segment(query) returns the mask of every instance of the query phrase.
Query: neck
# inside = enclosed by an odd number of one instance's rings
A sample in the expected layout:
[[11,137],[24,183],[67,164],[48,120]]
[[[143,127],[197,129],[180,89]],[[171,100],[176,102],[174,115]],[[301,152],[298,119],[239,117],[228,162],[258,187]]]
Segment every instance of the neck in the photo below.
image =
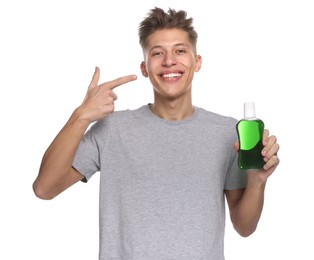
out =
[[160,100],[155,98],[154,103],[150,105],[150,108],[153,113],[161,118],[171,121],[177,121],[185,119],[192,116],[194,112],[194,107],[192,104],[191,99],[185,100]]

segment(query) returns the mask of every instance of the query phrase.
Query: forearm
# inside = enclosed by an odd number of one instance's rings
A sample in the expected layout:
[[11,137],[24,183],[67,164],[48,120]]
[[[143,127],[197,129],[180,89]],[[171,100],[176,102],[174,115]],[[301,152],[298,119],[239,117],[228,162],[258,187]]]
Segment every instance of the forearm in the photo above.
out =
[[72,167],[72,163],[78,146],[89,124],[81,120],[78,112],[76,109],[71,117],[53,141],[46,151],[43,157],[38,175],[33,186],[35,193],[40,197],[47,198],[51,198],[55,196],[72,184],[71,176],[69,173]]
[[[229,207],[231,219],[234,227],[241,236],[248,236],[254,232],[257,226],[262,213],[264,202],[264,194],[267,180],[277,167],[279,163],[279,159],[277,153],[279,149],[279,145],[277,143],[277,138],[274,136],[269,136],[269,131],[265,129],[263,136],[263,143],[264,147],[262,151],[262,154],[266,163],[262,169],[250,170],[247,171],[247,185],[244,191],[242,190],[225,191]],[[237,151],[239,148],[239,143],[237,141],[234,146]]]
[[255,230],[259,221],[263,209],[264,199],[264,192],[266,183],[251,183],[249,181],[247,186],[240,201],[232,213],[231,217],[232,221],[234,227],[240,235],[244,236],[248,236],[252,234]]

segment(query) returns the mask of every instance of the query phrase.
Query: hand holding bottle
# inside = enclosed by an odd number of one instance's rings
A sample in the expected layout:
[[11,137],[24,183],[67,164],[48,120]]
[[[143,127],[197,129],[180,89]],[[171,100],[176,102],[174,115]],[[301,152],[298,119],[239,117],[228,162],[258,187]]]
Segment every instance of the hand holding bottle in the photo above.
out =
[[280,147],[278,145],[276,136],[269,134],[269,130],[264,128],[264,122],[255,116],[255,106],[253,102],[244,103],[244,118],[239,121],[237,125],[237,129],[239,141],[235,143],[234,147],[238,153],[238,164],[240,169],[248,170],[249,175],[254,176],[249,179],[252,180],[260,180],[264,183],[267,179],[275,170],[279,163],[278,152]]
[[[258,169],[248,169],[248,173],[253,176],[263,182],[266,182],[267,178],[272,174],[279,164],[280,161],[278,156],[278,152],[280,147],[278,143],[277,144],[277,139],[275,135],[270,135],[269,137],[269,130],[265,129],[263,133],[263,142],[262,140],[263,148],[261,152],[262,156],[262,157],[265,163],[264,164],[262,168]],[[237,141],[234,145],[234,148],[238,153],[239,149],[240,144]]]

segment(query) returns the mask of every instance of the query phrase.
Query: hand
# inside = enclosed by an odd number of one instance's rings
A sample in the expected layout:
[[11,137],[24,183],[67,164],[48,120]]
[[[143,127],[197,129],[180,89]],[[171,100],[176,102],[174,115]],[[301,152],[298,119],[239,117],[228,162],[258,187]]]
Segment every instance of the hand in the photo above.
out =
[[264,158],[265,164],[263,168],[263,171],[264,169],[266,175],[270,176],[278,165],[280,161],[278,157],[278,152],[280,147],[278,143],[277,142],[277,137],[273,135],[269,136],[269,130],[265,129],[263,135],[263,143],[264,147],[262,151],[262,154]]
[[[273,135],[269,136],[269,130],[265,129],[263,133],[263,143],[264,147],[262,151],[263,159],[264,157],[265,164],[262,169],[254,170],[248,170],[248,174],[252,176],[254,176],[254,180],[255,179],[257,178],[263,182],[266,182],[267,178],[273,173],[279,164],[280,161],[277,153],[278,153],[280,147],[278,143],[277,142],[277,137]],[[235,150],[238,151],[239,149],[239,144],[237,141],[234,145]]]
[[87,121],[89,123],[99,120],[110,114],[114,111],[114,102],[117,98],[117,95],[113,91],[113,89],[128,82],[132,81],[137,79],[136,75],[132,75],[121,77],[117,79],[98,85],[98,83],[100,76],[100,69],[96,66],[95,72],[93,76],[84,100],[78,109],[79,110],[80,118]]

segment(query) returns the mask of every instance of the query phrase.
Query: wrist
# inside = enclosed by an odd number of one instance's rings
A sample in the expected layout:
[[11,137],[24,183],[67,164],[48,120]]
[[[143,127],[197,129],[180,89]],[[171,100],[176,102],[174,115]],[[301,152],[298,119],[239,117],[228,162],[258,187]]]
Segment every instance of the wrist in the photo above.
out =
[[91,123],[86,116],[82,110],[81,107],[79,107],[75,109],[71,116],[70,121],[71,121],[76,124],[80,125],[82,127],[87,128]]
[[263,176],[261,176],[255,171],[248,171],[247,176],[248,176],[247,181],[247,187],[254,187],[256,189],[260,188],[264,189],[266,185],[267,181],[267,178],[263,178]]

